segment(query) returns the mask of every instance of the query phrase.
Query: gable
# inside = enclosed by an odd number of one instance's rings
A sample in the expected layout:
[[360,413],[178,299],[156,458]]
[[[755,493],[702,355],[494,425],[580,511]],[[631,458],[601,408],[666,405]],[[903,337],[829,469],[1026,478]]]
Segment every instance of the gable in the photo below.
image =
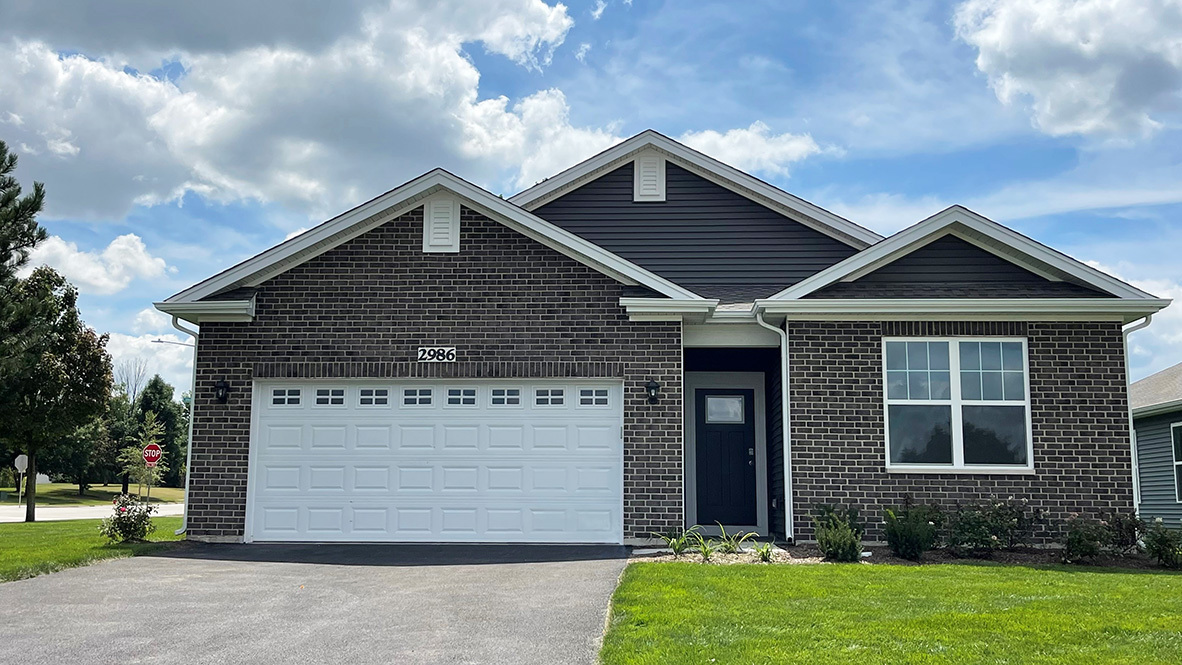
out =
[[1106,293],[1070,282],[1051,280],[949,233],[853,281],[836,283],[809,294],[807,298],[1012,298],[1035,297],[1046,298],[1095,297],[1113,297]]
[[857,249],[666,160],[664,202],[635,202],[633,163],[624,164],[534,210],[535,215],[702,296],[740,302],[765,297],[855,254]]

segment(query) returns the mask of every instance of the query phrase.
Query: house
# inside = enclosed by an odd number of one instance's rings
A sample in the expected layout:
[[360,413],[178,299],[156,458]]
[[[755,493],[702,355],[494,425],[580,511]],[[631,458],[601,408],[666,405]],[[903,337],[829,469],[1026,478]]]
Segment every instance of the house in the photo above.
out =
[[199,325],[187,517],[188,537],[208,541],[637,542],[691,524],[723,524],[791,540],[810,540],[814,506],[839,502],[873,515],[906,497],[947,503],[1012,495],[1027,497],[1052,515],[1131,509],[1134,505],[1123,327],[1169,304],[957,205],[886,238],[652,131],[645,131],[506,200],[441,169],[433,170],[155,305],[177,319]]
[[1130,401],[1132,408],[1138,477],[1138,505],[1140,517],[1147,520],[1160,518],[1171,527],[1182,527],[1182,362],[1136,382],[1130,386]]

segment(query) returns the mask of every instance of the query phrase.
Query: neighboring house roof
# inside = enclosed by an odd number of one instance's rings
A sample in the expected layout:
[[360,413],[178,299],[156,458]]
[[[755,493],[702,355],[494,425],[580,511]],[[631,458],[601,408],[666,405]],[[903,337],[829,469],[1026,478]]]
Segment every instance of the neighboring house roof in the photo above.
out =
[[755,201],[816,230],[861,249],[881,240],[882,236],[822,208],[797,197],[650,129],[640,133],[510,198],[511,202],[528,210],[533,210],[557,198],[566,192],[615,169],[634,158],[637,153],[646,150],[657,150],[670,162]]
[[976,246],[1051,282],[1067,282],[1099,291],[1098,295],[1137,300],[1157,300],[1152,295],[1001,225],[959,205],[954,205],[884,240],[861,252],[771,296],[768,300],[776,301],[801,299],[832,285],[854,282],[935,242],[950,235]]
[[[218,315],[232,302],[239,303],[245,312],[250,295],[241,289],[255,286],[328,250],[421,206],[430,197],[444,191],[454,194],[465,205],[545,245],[628,285],[645,287],[665,297],[682,301],[714,303],[594,244],[562,229],[497,196],[442,169],[435,169],[193,286],[156,305],[160,310],[192,321],[211,308],[211,301],[217,298]],[[238,300],[224,300],[219,295],[236,290],[244,295]]]
[[1182,411],[1182,363],[1173,366],[1131,384],[1129,391],[1129,400],[1135,416],[1147,416],[1177,410]]

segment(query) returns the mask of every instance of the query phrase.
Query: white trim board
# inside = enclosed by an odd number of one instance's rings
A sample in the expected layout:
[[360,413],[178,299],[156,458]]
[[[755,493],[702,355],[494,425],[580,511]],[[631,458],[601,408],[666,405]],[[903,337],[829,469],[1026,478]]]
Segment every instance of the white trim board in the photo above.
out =
[[793,320],[963,320],[967,317],[983,320],[1041,321],[1106,320],[1130,322],[1168,306],[1171,300],[1154,299],[1079,298],[929,299],[837,299],[759,300],[754,304],[757,310],[770,314],[786,315]]
[[548,222],[442,169],[436,169],[347,212],[166,299],[163,303],[190,303],[231,288],[256,285],[386,222],[421,206],[424,199],[444,191],[451,192],[465,205],[548,247],[626,284],[645,286],[671,298],[687,300],[702,300],[698,295],[604,249]]
[[954,205],[770,297],[770,301],[798,299],[840,281],[850,281],[888,264],[937,239],[951,233],[983,249],[1043,276],[1081,283],[1123,299],[1154,300],[1154,296],[1005,227],[959,205]]
[[510,198],[510,202],[527,209],[532,210],[634,158],[637,152],[654,149],[664,154],[666,159],[708,180],[779,212],[789,218],[859,249],[867,247],[881,240],[881,236],[846,219],[684,145],[653,130],[648,129]]
[[[696,389],[754,390],[755,445],[756,455],[756,510],[757,523],[753,525],[724,525],[728,530],[755,531],[762,536],[769,536],[768,497],[766,410],[764,390],[765,377],[763,372],[734,372],[688,371],[684,374],[684,390],[683,403],[685,418],[685,505],[687,526],[697,524],[696,489]],[[703,533],[710,535],[719,535],[717,524],[701,525]]]

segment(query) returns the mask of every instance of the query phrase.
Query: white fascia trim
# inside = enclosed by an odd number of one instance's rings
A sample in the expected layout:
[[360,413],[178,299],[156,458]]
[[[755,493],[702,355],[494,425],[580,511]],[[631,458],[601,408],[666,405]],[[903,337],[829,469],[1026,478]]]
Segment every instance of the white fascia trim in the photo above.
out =
[[440,190],[447,190],[465,199],[464,203],[493,217],[507,226],[561,253],[627,284],[643,285],[671,298],[700,299],[698,295],[650,272],[584,239],[554,225],[442,169],[435,169],[343,214],[216,275],[165,300],[165,304],[194,302],[229,288],[256,285],[294,266],[422,205],[422,200]]
[[[955,231],[954,224],[958,224],[1007,247],[1013,248],[1015,252],[1032,260],[1029,264],[1016,255],[1004,257],[1024,267],[1031,267],[1040,274],[1046,275],[1046,266],[1120,298],[1130,299],[1155,300],[1154,296],[992,221],[962,206],[954,205],[770,297],[770,301],[797,299],[844,279],[868,273],[901,257],[932,240]],[[998,250],[973,241],[973,237],[957,232],[957,236],[995,254]]]
[[858,299],[758,300],[755,304],[756,310],[774,314],[783,314],[795,319],[829,317],[864,320],[911,319],[918,317],[929,319],[952,320],[968,317],[981,317],[990,320],[1118,320],[1128,322],[1156,312],[1170,304],[1171,300],[1151,299],[1126,300],[1111,298],[1069,298],[1065,299],[1031,298],[997,299]]
[[681,321],[686,318],[697,319],[703,319],[711,314],[720,301],[716,299],[664,299],[652,298],[620,297],[619,302],[633,321]]
[[243,300],[223,300],[177,303],[167,301],[153,303],[155,308],[174,317],[198,324],[205,322],[247,322],[253,320],[255,312],[255,300],[253,296],[249,299]]
[[1132,414],[1134,418],[1140,418],[1163,414],[1175,411],[1182,411],[1182,399],[1178,399],[1172,401],[1139,407],[1132,409]]
[[882,240],[882,236],[824,209],[684,145],[650,129],[628,139],[575,166],[513,196],[508,201],[527,209],[532,209],[537,202],[570,186],[578,184],[585,177],[643,148],[654,147],[673,157],[683,166],[691,166],[698,175],[713,175],[712,181],[742,195],[745,189],[806,219],[792,218],[819,231],[864,248]]

